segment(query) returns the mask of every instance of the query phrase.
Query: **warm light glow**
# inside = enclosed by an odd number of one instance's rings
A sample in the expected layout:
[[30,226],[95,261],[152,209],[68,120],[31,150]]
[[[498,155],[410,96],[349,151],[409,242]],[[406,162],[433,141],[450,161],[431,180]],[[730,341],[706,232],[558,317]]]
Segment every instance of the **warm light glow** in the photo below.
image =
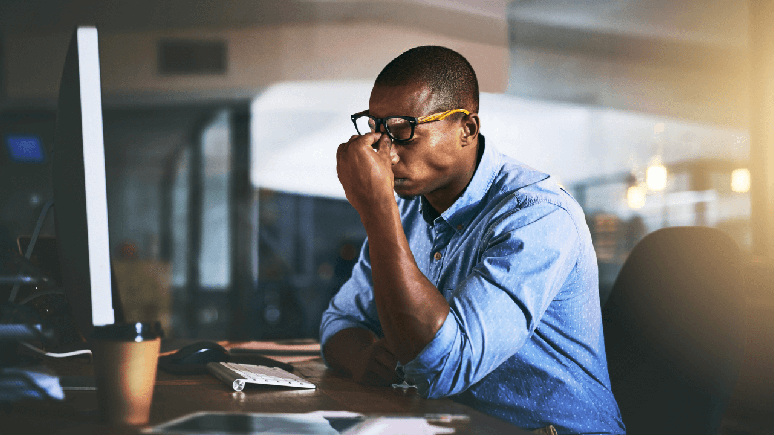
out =
[[646,176],[646,182],[648,189],[654,191],[658,191],[662,190],[666,188],[667,180],[667,170],[665,166],[658,164],[647,167]]
[[646,198],[646,189],[640,186],[630,186],[627,191],[627,202],[629,207],[633,209],[640,209],[645,206]]
[[747,168],[740,168],[732,171],[731,178],[731,187],[732,191],[739,193],[745,193],[749,192],[751,183],[750,173]]

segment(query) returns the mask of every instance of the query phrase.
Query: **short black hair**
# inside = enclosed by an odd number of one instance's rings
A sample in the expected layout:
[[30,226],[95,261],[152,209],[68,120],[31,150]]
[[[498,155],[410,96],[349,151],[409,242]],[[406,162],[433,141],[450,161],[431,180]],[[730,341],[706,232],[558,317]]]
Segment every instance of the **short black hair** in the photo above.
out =
[[433,94],[435,106],[432,111],[443,111],[464,108],[471,112],[477,113],[479,109],[479,89],[478,82],[475,72],[470,64],[462,55],[451,49],[440,46],[421,46],[407,50],[387,64],[377,77],[374,86],[400,86],[418,82],[423,83],[430,88]]

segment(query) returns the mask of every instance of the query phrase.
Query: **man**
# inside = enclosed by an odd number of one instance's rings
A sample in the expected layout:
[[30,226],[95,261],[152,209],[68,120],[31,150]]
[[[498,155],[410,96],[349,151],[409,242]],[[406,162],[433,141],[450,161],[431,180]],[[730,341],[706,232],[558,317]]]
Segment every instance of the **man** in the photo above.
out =
[[529,430],[553,425],[560,433],[625,433],[618,408],[610,389],[601,324],[596,259],[582,211],[572,197],[547,176],[498,153],[480,134],[477,79],[471,66],[460,54],[442,47],[416,47],[392,60],[376,78],[367,111],[352,116],[359,134],[337,148],[337,172],[348,199],[359,213],[368,237],[352,275],[331,302],[322,319],[321,338],[326,363],[365,384],[386,385],[400,381],[395,368],[427,398],[448,397]]

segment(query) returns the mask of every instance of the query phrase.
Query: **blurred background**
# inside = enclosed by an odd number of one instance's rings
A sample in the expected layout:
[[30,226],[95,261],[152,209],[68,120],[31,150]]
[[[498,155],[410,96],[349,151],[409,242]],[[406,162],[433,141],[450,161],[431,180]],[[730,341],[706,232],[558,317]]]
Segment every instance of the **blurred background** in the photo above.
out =
[[[315,338],[322,310],[350,272],[365,235],[356,212],[345,199],[335,174],[335,147],[355,132],[348,115],[366,109],[372,82],[385,63],[413,45],[443,44],[464,54],[476,69],[481,85],[482,133],[501,151],[552,175],[574,195],[585,211],[597,253],[603,303],[628,252],[646,234],[662,227],[689,225],[720,227],[741,247],[750,273],[739,289],[739,297],[749,300],[759,353],[754,364],[774,366],[774,295],[771,260],[774,250],[774,91],[774,9],[769,1],[719,0],[468,0],[245,0],[223,1],[159,0],[2,0],[0,14],[0,240],[13,245],[18,235],[31,234],[44,203],[52,197],[50,167],[57,94],[65,53],[75,25],[96,24],[99,30],[110,231],[115,276],[130,320],[161,319],[169,337],[252,339]],[[757,401],[752,386],[774,382],[774,369],[747,375],[749,403]],[[41,153],[17,153],[26,144],[39,144]],[[48,218],[42,234],[54,236],[53,219]]]

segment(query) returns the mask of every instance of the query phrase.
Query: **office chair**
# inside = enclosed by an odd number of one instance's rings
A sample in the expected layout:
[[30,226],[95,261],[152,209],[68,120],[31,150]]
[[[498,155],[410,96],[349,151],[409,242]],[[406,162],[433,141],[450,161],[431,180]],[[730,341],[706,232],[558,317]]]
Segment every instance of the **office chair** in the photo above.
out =
[[734,241],[720,230],[704,227],[672,227],[658,230],[646,236],[635,246],[619,272],[610,296],[603,309],[603,321],[609,370],[613,392],[618,402],[629,435],[664,433],[716,435],[739,373],[744,354],[745,336],[745,322],[743,314],[745,299],[740,276],[740,251]]

